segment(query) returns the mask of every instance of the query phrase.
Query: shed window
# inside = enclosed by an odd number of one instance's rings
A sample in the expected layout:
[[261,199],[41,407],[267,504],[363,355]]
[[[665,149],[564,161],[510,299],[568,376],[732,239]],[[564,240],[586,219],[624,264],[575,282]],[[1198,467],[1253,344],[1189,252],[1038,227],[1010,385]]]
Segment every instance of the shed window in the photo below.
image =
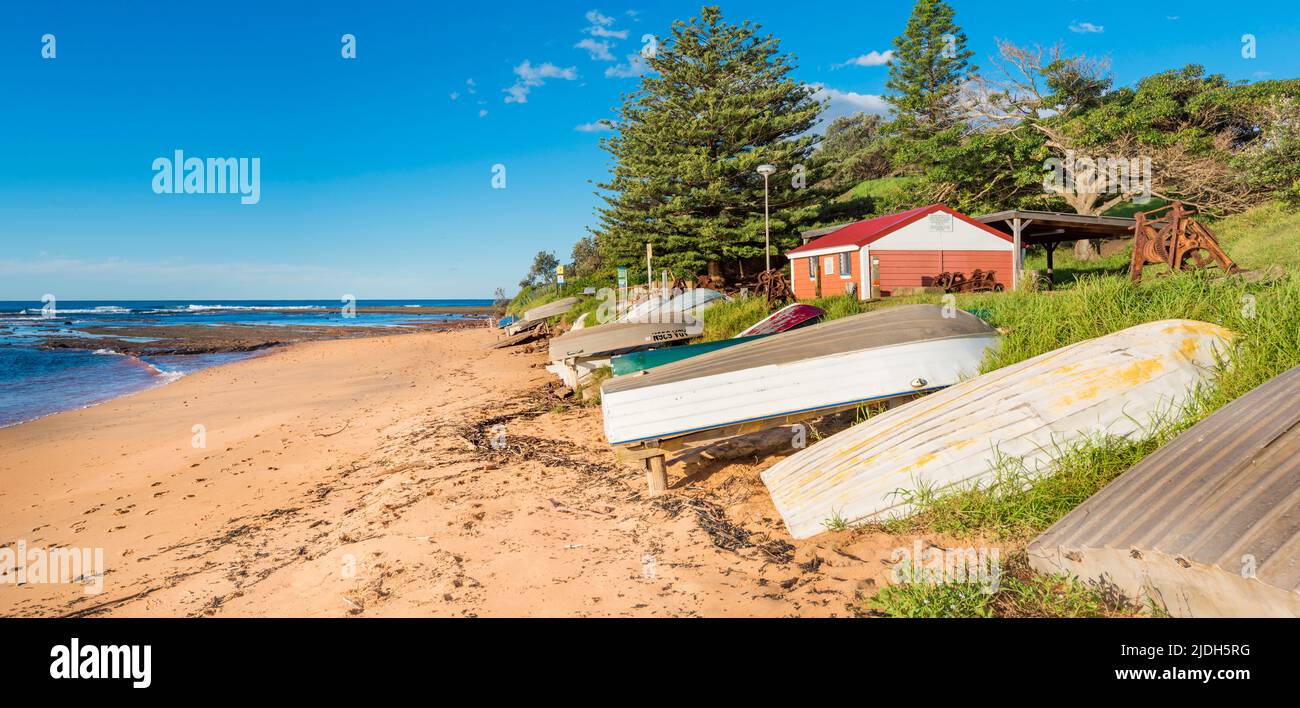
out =
[[831,275],[834,273],[835,263],[835,259],[829,256],[824,259],[824,275]]
[[851,252],[839,253],[839,274],[843,277],[849,277],[852,275],[851,266]]
[[805,260],[807,260],[808,266],[808,275],[810,280],[816,280],[816,257],[809,257]]

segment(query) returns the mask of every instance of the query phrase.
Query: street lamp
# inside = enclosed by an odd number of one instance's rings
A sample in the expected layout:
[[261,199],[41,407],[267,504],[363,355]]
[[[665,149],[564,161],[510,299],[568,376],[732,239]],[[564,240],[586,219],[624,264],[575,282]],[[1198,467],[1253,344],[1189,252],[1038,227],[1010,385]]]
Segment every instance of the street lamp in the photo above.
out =
[[762,164],[757,167],[756,172],[764,177],[764,202],[765,224],[765,262],[766,270],[771,270],[770,259],[770,226],[769,207],[768,184],[769,177],[776,172],[776,166],[769,164]]

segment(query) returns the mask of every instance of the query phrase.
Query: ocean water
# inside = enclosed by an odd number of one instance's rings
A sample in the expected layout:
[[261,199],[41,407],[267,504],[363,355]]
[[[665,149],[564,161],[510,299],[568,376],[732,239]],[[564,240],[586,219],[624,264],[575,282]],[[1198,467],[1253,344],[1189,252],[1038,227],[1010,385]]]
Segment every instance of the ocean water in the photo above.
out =
[[[198,370],[258,355],[246,353],[132,357],[103,348],[82,350],[41,348],[49,336],[103,338],[83,330],[92,327],[249,324],[270,326],[407,327],[413,322],[430,322],[432,316],[357,312],[355,317],[345,318],[338,300],[198,301],[58,301],[52,317],[44,317],[40,301],[0,301],[0,428],[63,411],[84,407],[151,387],[163,385]],[[491,305],[491,300],[407,300],[359,300],[356,307],[458,306]],[[142,336],[126,339],[145,343],[153,338]],[[460,319],[458,315],[445,315],[437,319]]]

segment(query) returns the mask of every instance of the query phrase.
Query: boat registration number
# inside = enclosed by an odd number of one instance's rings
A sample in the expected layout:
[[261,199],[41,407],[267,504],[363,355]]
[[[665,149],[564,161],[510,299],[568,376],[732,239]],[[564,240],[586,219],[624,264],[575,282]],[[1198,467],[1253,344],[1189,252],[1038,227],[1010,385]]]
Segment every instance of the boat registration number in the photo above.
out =
[[661,332],[657,332],[651,335],[647,339],[650,341],[663,341],[684,338],[687,336],[687,331],[683,328]]

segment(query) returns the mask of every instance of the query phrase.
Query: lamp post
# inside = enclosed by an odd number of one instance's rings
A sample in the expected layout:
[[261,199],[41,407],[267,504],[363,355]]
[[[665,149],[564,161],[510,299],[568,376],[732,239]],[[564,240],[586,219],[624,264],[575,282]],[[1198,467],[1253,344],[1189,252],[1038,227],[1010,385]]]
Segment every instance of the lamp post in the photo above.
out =
[[770,261],[770,231],[769,200],[768,183],[770,175],[774,174],[776,170],[776,166],[769,164],[763,164],[758,166],[756,170],[758,174],[762,175],[764,179],[764,203],[765,225],[765,270],[771,270]]

